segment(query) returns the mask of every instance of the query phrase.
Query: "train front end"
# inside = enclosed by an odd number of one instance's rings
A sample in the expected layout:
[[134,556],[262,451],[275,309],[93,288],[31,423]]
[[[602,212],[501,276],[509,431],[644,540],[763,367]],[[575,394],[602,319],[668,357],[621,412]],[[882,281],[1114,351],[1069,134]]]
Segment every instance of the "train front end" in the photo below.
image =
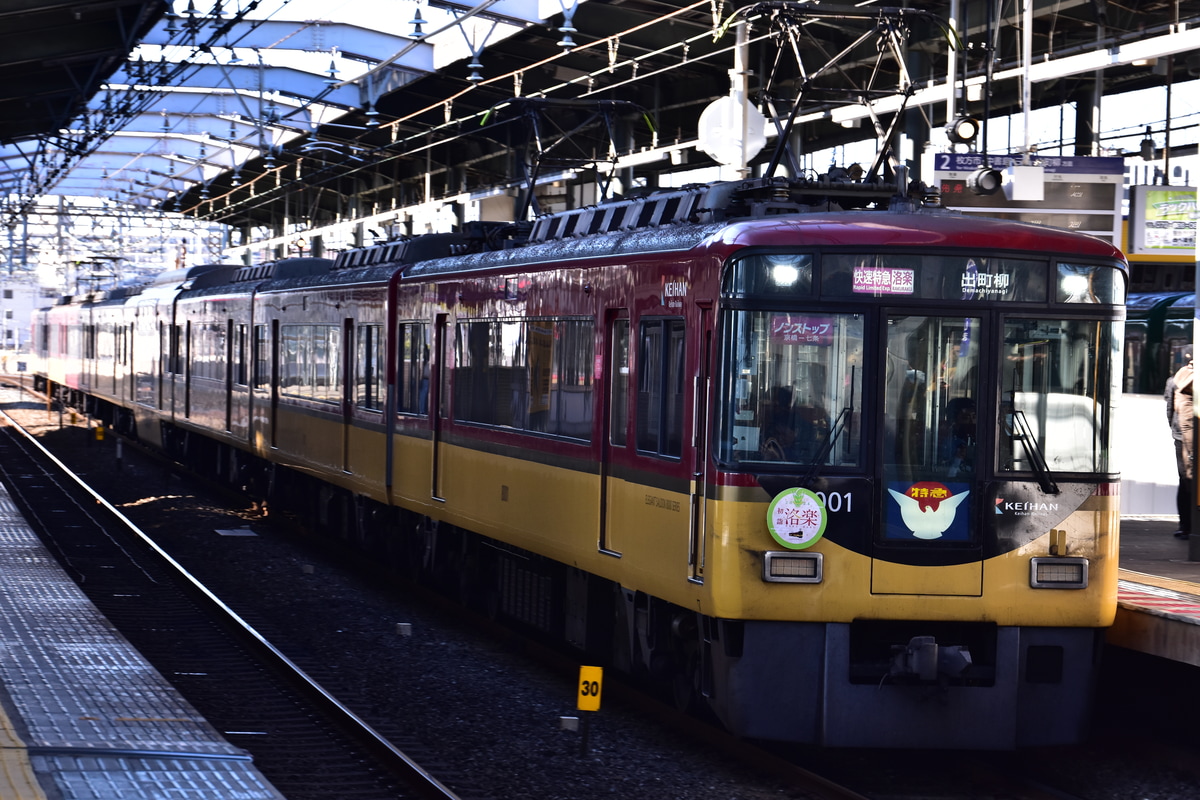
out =
[[849,746],[1001,749],[1078,741],[1084,733],[1103,636],[1115,613],[1119,503],[1117,470],[1110,460],[1112,414],[1119,387],[1125,271],[1119,251],[1098,240],[1019,225],[942,216],[894,215],[869,225],[826,218],[745,230],[739,241],[750,245],[729,256],[722,282],[712,449],[716,469],[707,506],[710,539],[704,570],[714,617],[723,620],[711,637],[710,702],[727,725],[744,736]]

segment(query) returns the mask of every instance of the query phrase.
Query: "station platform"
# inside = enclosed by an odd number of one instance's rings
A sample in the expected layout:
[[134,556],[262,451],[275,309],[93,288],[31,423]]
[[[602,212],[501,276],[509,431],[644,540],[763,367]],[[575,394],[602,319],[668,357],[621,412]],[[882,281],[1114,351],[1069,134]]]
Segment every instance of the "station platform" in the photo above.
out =
[[1200,667],[1200,561],[1189,561],[1189,540],[1175,538],[1173,534],[1178,526],[1175,518],[1126,516],[1121,521],[1120,564],[1118,583],[1118,610],[1113,626],[1107,631],[1106,640],[1110,644]]
[[21,516],[4,486],[0,486],[0,673],[0,798],[7,800],[177,800],[283,800],[283,796],[259,773],[246,752],[230,744],[112,627],[61,568]]

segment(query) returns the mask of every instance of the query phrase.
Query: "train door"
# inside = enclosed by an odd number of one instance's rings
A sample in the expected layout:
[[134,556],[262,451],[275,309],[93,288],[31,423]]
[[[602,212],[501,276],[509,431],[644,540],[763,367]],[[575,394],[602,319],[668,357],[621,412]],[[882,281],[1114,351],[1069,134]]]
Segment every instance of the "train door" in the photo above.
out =
[[607,362],[604,371],[607,412],[602,429],[600,475],[600,522],[599,551],[618,557],[621,552],[614,510],[610,506],[619,502],[619,493],[614,492],[612,469],[614,452],[623,452],[627,446],[629,414],[630,336],[630,322],[627,309],[616,309],[608,311],[606,336],[607,348],[605,355]]
[[447,366],[448,360],[452,355],[447,331],[449,316],[445,314],[438,314],[435,318],[433,356],[431,363],[429,410],[432,443],[431,456],[431,499],[444,502],[441,492],[441,444],[442,420],[446,412],[446,402],[448,397],[447,382],[450,371]]
[[232,431],[233,425],[233,392],[237,351],[238,344],[235,339],[235,328],[233,319],[227,319],[226,324],[225,347],[224,357],[225,367],[223,378],[223,392],[224,406],[223,425],[226,432]]
[[689,579],[696,582],[702,582],[705,558],[706,500],[708,453],[708,432],[710,384],[710,367],[712,351],[712,332],[709,325],[711,306],[702,304],[698,308],[699,314],[700,347],[697,356],[699,366],[693,384],[693,406],[692,423],[693,465],[691,483],[691,529],[689,543],[688,561],[690,570]]
[[353,406],[354,368],[355,364],[354,351],[355,338],[354,319],[346,318],[343,323],[342,350],[341,359],[344,366],[340,401],[342,421],[342,452],[341,459],[343,472],[349,474],[351,470],[350,453],[351,443],[350,438],[353,421],[352,410]]
[[275,319],[271,321],[270,350],[270,377],[269,426],[270,434],[269,438],[271,449],[278,448],[278,412],[280,392],[281,369],[280,360],[280,337],[281,333],[279,320]]
[[[872,569],[872,591],[876,593],[979,596],[982,591],[982,545],[978,523],[981,495],[978,411],[984,370],[980,358],[983,321],[980,317],[944,316],[895,313],[886,318],[881,464],[880,525],[875,538]],[[936,563],[945,567],[932,573],[916,564]]]
[[[192,367],[194,350],[194,334],[192,321],[188,320],[184,328],[185,333],[182,348],[183,361],[182,366],[183,394],[182,402],[183,406],[182,411],[184,418],[191,418],[191,410]],[[179,409],[173,405],[172,411],[177,414]],[[180,380],[177,374],[176,381]]]

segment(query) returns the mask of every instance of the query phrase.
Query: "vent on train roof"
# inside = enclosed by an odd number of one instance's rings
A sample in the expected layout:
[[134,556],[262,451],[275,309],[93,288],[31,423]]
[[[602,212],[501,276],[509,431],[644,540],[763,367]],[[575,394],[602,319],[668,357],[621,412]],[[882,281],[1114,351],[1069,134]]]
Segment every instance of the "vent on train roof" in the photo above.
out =
[[529,238],[531,243],[653,227],[675,223],[700,221],[701,201],[712,191],[712,187],[697,185],[670,192],[629,199],[625,199],[545,216],[536,220]]
[[523,244],[527,240],[532,224],[527,222],[470,221],[463,224],[458,232],[425,234],[342,252],[337,257],[334,269],[351,269],[386,265],[398,268],[425,261],[474,253],[504,250]]
[[187,288],[194,290],[202,289],[229,283],[238,271],[238,268],[234,266],[226,266],[206,272],[191,280]]
[[424,235],[347,251],[339,254],[336,259],[333,269],[347,269],[389,264],[404,264],[445,257],[454,254],[460,246],[469,240],[465,233],[440,233]]
[[189,286],[200,277],[215,270],[228,269],[227,265],[217,264],[203,264],[178,269],[165,271],[155,276],[152,282],[153,286]]
[[239,268],[233,278],[233,282],[244,282],[285,279],[325,274],[331,270],[334,261],[326,258],[308,257],[298,257]]
[[855,177],[862,173],[833,167],[828,173],[815,179],[766,178],[688,186],[638,197],[626,198],[544,216],[535,221],[529,242],[542,242],[659,227],[673,224],[718,222],[727,220],[874,207],[912,209],[939,205],[937,192],[919,184],[906,185],[902,172],[898,171],[895,181],[863,181]]

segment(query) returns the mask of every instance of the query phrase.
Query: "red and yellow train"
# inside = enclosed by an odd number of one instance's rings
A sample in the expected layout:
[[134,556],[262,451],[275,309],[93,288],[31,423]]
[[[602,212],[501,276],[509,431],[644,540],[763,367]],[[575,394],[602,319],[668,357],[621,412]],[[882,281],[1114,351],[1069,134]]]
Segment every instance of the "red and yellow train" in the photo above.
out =
[[529,227],[477,224],[460,234],[421,237],[340,253],[336,260],[296,259],[254,267],[209,267],[166,273],[149,286],[72,299],[40,313],[34,327],[49,386],[122,432],[265,496],[303,504],[322,528],[395,559],[488,608],[571,642],[591,659],[670,681],[680,702],[704,705],[740,736],[840,746],[999,748],[1077,741],[1083,734],[1103,639],[1115,613],[1119,480],[1110,458],[1112,410],[1118,396],[1127,266],[1119,249],[1098,239],[1043,227],[957,215],[881,186],[773,179],[693,187],[546,216]]

